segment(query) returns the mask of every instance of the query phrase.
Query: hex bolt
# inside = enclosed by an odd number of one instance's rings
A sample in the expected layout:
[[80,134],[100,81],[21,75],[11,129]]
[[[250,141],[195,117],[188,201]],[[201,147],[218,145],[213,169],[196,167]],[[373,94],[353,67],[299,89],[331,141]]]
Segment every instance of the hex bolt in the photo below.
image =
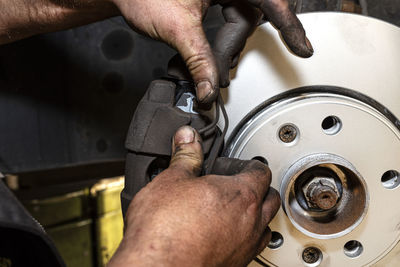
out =
[[317,205],[320,209],[324,210],[328,210],[334,207],[338,201],[339,197],[334,190],[334,189],[328,186],[318,185],[313,191],[312,195],[311,196],[311,201]]
[[[318,248],[314,247],[308,247],[303,250],[302,257],[303,261],[308,264],[316,264],[318,265],[322,260],[322,253]],[[317,265],[312,265],[315,266]]]
[[315,177],[303,187],[303,192],[307,201],[309,208],[316,208],[324,211],[333,208],[337,203],[340,197],[340,193],[337,187],[334,179],[329,177]]
[[286,143],[290,143],[294,141],[296,139],[298,132],[295,126],[289,124],[285,124],[287,125],[282,126],[279,131],[279,137],[282,142]]

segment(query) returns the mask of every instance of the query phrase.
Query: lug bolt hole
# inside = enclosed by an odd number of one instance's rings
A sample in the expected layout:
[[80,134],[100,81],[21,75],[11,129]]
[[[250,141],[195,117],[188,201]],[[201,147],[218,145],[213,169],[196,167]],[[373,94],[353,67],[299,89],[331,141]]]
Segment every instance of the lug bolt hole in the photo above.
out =
[[387,189],[393,189],[397,188],[400,184],[400,174],[398,171],[392,170],[388,170],[390,171],[387,171],[382,175],[381,180],[382,185]]
[[302,255],[303,262],[304,262],[306,266],[312,267],[319,266],[322,261],[323,257],[321,250],[315,247],[308,247],[304,249]]
[[330,135],[334,135],[338,133],[341,129],[342,127],[342,123],[340,119],[338,117],[334,116],[327,116],[322,122],[321,126],[325,134]]
[[273,231],[272,234],[271,239],[268,245],[267,244],[268,248],[273,249],[277,249],[281,247],[283,245],[284,241],[283,236],[278,232]]
[[253,160],[257,160],[267,165],[268,165],[268,163],[267,159],[261,156],[256,156],[251,159]]
[[344,254],[349,257],[352,258],[353,258],[357,257],[361,255],[363,251],[363,247],[361,243],[355,240],[350,240],[352,241],[348,241],[344,246]]

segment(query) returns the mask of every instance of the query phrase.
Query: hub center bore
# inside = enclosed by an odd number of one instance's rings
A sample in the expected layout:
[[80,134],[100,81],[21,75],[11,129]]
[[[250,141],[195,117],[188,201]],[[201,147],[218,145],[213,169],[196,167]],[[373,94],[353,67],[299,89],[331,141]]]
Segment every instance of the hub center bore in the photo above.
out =
[[281,196],[283,196],[283,206],[289,218],[295,227],[305,234],[320,239],[335,238],[346,234],[357,226],[362,220],[366,214],[368,203],[368,197],[365,183],[361,176],[350,163],[338,156],[331,154],[312,154],[301,159],[291,166],[283,178],[281,189]]
[[[280,190],[282,208],[270,224],[275,242],[259,255],[259,259],[271,266],[356,266],[369,266],[385,255],[400,238],[398,231],[398,221],[392,219],[400,213],[395,209],[389,207],[388,203],[395,203],[399,198],[400,183],[398,166],[400,154],[400,133],[390,120],[372,106],[351,97],[330,93],[306,93],[288,97],[267,105],[253,114],[238,130],[227,146],[227,156],[244,159],[263,158],[267,162],[274,176],[270,185]],[[288,124],[296,128],[296,137],[289,143],[284,142],[280,134]]]

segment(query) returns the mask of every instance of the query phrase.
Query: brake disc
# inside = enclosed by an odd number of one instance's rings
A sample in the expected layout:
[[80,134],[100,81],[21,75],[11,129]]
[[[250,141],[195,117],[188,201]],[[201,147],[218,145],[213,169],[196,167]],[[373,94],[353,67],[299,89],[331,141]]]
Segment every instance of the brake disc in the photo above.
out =
[[274,235],[269,245],[251,265],[286,266],[367,266],[375,264],[384,266],[395,265],[400,259],[397,255],[400,248],[397,244],[400,238],[400,209],[395,207],[400,201],[400,121],[400,74],[400,28],[378,20],[357,15],[340,13],[310,13],[299,16],[314,47],[315,53],[311,59],[302,59],[291,54],[280,44],[279,35],[269,23],[261,26],[248,41],[229,89],[223,91],[227,111],[232,125],[228,130],[229,137],[225,152],[226,156],[244,159],[258,159],[268,163],[273,175],[272,186],[281,191],[282,207],[270,225]]

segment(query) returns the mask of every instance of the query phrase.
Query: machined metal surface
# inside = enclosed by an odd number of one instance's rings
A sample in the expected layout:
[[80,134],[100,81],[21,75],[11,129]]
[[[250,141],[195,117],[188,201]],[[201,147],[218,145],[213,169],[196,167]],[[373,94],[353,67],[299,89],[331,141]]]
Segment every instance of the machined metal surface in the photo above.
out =
[[[363,266],[372,264],[381,258],[399,241],[400,233],[397,226],[400,219],[400,211],[388,209],[388,203],[398,203],[400,199],[400,190],[385,188],[381,181],[383,174],[388,170],[400,168],[400,133],[393,123],[379,112],[361,101],[331,93],[308,93],[282,100],[264,109],[248,122],[231,142],[228,156],[246,159],[262,156],[267,159],[274,177],[272,186],[280,189],[283,207],[270,225],[272,230],[280,233],[285,241],[278,250],[265,250],[260,256],[272,266],[295,266],[302,263],[299,253],[309,244],[320,249],[325,257],[320,266],[340,266],[344,264],[351,266]],[[344,184],[347,180],[348,186],[343,186],[344,197],[334,214],[305,210],[296,199],[294,185],[298,176],[314,167],[327,167],[333,165],[332,169],[340,167],[344,169],[342,174],[338,174]],[[296,125],[300,133],[300,139],[293,145],[287,146],[277,136],[280,125],[289,122]],[[321,125],[324,118],[333,114],[341,119],[342,129],[334,135],[326,134]],[[347,256],[344,251],[344,245],[353,239],[362,244],[364,252],[356,258]]]
[[[397,248],[387,256],[400,239],[400,211],[392,206],[400,202],[400,193],[398,172],[400,168],[400,133],[399,129],[400,107],[400,77],[398,73],[400,66],[400,28],[374,19],[356,15],[328,13],[314,13],[299,16],[315,49],[315,55],[310,59],[300,59],[287,52],[285,47],[280,44],[279,36],[270,25],[264,25],[254,33],[248,42],[229,90],[224,91],[227,111],[232,125],[228,131],[230,135],[226,155],[243,159],[262,157],[268,161],[273,175],[272,186],[280,190],[284,206],[270,225],[271,230],[283,236],[280,245],[265,250],[259,257],[259,264],[277,266],[369,266],[381,260],[388,266],[396,261]],[[305,207],[300,205],[299,211],[317,208],[309,202],[315,189],[330,192],[329,199],[338,203],[328,203],[325,209],[306,211],[315,217],[306,217],[312,222],[318,221],[318,217],[335,210],[334,218],[344,217],[337,228],[333,227],[327,232],[319,232],[314,228],[304,228],[308,224],[300,223],[289,210],[291,203],[302,202],[289,196],[303,193]],[[312,179],[322,180],[320,176],[313,177],[296,193],[290,188],[297,175],[312,168],[326,165],[343,170],[340,184],[335,182],[336,187],[322,182],[318,188],[307,188],[316,186]],[[314,263],[305,262],[303,252],[309,247],[319,249],[323,255]],[[295,139],[292,131],[281,131],[288,125],[296,130]],[[309,163],[300,162],[312,156],[318,155]],[[312,253],[306,253],[306,259],[312,262]],[[345,221],[352,223],[343,227]],[[343,193],[338,189],[343,184]]]
[[[280,184],[281,197],[283,200],[283,209],[294,227],[304,234],[317,239],[327,239],[336,238],[347,234],[360,224],[368,209],[369,201],[369,196],[366,183],[354,166],[344,159],[333,154],[321,153],[311,154],[301,158],[291,165],[283,175]],[[326,194],[326,187],[330,188],[333,194],[338,194],[334,204],[329,208],[321,208],[317,205],[309,207],[311,199],[307,199],[307,195],[313,191],[322,191],[321,196],[331,197]],[[314,189],[310,188],[317,180],[319,185],[323,185],[321,189]],[[324,177],[320,177],[324,174],[330,173],[331,178]],[[307,202],[304,206],[303,195]],[[304,187],[308,189],[304,194]],[[311,176],[311,181],[307,178]]]

